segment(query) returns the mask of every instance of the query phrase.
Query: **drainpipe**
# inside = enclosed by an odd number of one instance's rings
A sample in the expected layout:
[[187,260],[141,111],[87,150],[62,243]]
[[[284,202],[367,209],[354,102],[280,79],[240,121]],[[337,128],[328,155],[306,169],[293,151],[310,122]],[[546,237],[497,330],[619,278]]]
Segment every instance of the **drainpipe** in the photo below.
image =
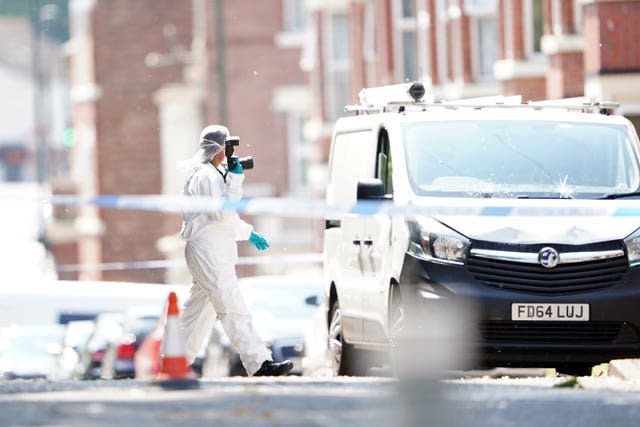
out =
[[216,0],[216,63],[219,105],[220,123],[228,126],[227,84],[226,73],[226,64],[225,47],[226,43],[224,21],[224,0]]

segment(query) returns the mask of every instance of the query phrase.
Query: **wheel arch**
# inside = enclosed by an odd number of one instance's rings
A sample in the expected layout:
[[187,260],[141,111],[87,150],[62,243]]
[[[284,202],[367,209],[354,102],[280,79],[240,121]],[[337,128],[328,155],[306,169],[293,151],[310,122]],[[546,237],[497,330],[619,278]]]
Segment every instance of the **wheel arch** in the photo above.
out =
[[401,292],[399,280],[392,276],[389,281],[389,288],[387,298],[387,304],[386,329],[386,333],[389,334],[390,319],[392,303],[392,300],[394,292]]
[[329,327],[331,320],[330,315],[331,317],[331,312],[333,305],[338,299],[337,291],[336,287],[335,282],[331,282],[329,292],[329,297],[327,310],[326,317],[326,321],[327,327]]

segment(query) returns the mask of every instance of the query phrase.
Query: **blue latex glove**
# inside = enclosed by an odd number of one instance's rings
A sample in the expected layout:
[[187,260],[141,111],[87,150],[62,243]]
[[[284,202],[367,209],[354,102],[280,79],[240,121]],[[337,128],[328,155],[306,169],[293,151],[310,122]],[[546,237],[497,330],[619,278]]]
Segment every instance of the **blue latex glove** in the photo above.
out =
[[228,171],[231,173],[238,174],[242,174],[244,170],[239,160],[236,157],[236,164],[234,168],[234,169]]
[[265,250],[270,247],[266,239],[262,236],[254,231],[253,230],[249,238],[249,242],[253,244],[258,250]]

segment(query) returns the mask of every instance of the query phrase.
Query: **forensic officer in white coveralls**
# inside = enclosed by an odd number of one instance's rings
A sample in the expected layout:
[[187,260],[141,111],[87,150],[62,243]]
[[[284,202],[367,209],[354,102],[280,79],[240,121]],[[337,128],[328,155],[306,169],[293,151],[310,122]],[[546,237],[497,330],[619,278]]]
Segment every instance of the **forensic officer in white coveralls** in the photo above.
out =
[[[248,240],[260,250],[268,249],[268,242],[254,230],[251,225],[243,221],[235,211],[216,212],[184,212],[180,237],[186,241],[185,253],[186,263],[193,278],[190,294],[184,305],[180,319],[187,345],[187,356],[191,364],[210,333],[217,317],[220,321],[233,347],[238,353],[249,376],[271,376],[284,375],[292,369],[293,363],[287,360],[279,363],[273,361],[271,353],[260,338],[253,325],[251,316],[239,287],[235,267],[237,260],[237,240]],[[225,126],[211,125],[204,128],[200,136],[200,148],[191,160],[186,162],[193,172],[184,185],[183,194],[187,196],[203,196],[226,197],[230,199],[241,199],[244,176],[242,165],[238,162],[233,170],[226,171],[222,164],[225,158],[225,144],[230,133]]]

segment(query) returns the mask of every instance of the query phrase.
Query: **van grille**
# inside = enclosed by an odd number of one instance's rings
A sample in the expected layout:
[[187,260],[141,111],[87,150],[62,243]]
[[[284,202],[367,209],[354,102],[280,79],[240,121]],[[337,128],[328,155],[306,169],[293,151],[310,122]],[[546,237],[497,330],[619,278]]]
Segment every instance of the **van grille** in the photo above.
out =
[[512,343],[543,344],[548,343],[581,344],[636,343],[639,339],[637,330],[631,325],[625,323],[609,322],[591,322],[578,324],[544,323],[537,322],[525,323],[519,323],[507,321],[491,321],[482,323],[480,330],[481,337],[488,342],[495,343]]
[[619,282],[628,269],[628,264],[625,256],[568,264],[561,264],[553,268],[546,268],[538,264],[532,264],[510,261],[490,259],[471,255],[468,260],[467,267],[471,274],[479,281],[488,286],[504,289],[543,294],[554,294],[591,291],[608,287]]

